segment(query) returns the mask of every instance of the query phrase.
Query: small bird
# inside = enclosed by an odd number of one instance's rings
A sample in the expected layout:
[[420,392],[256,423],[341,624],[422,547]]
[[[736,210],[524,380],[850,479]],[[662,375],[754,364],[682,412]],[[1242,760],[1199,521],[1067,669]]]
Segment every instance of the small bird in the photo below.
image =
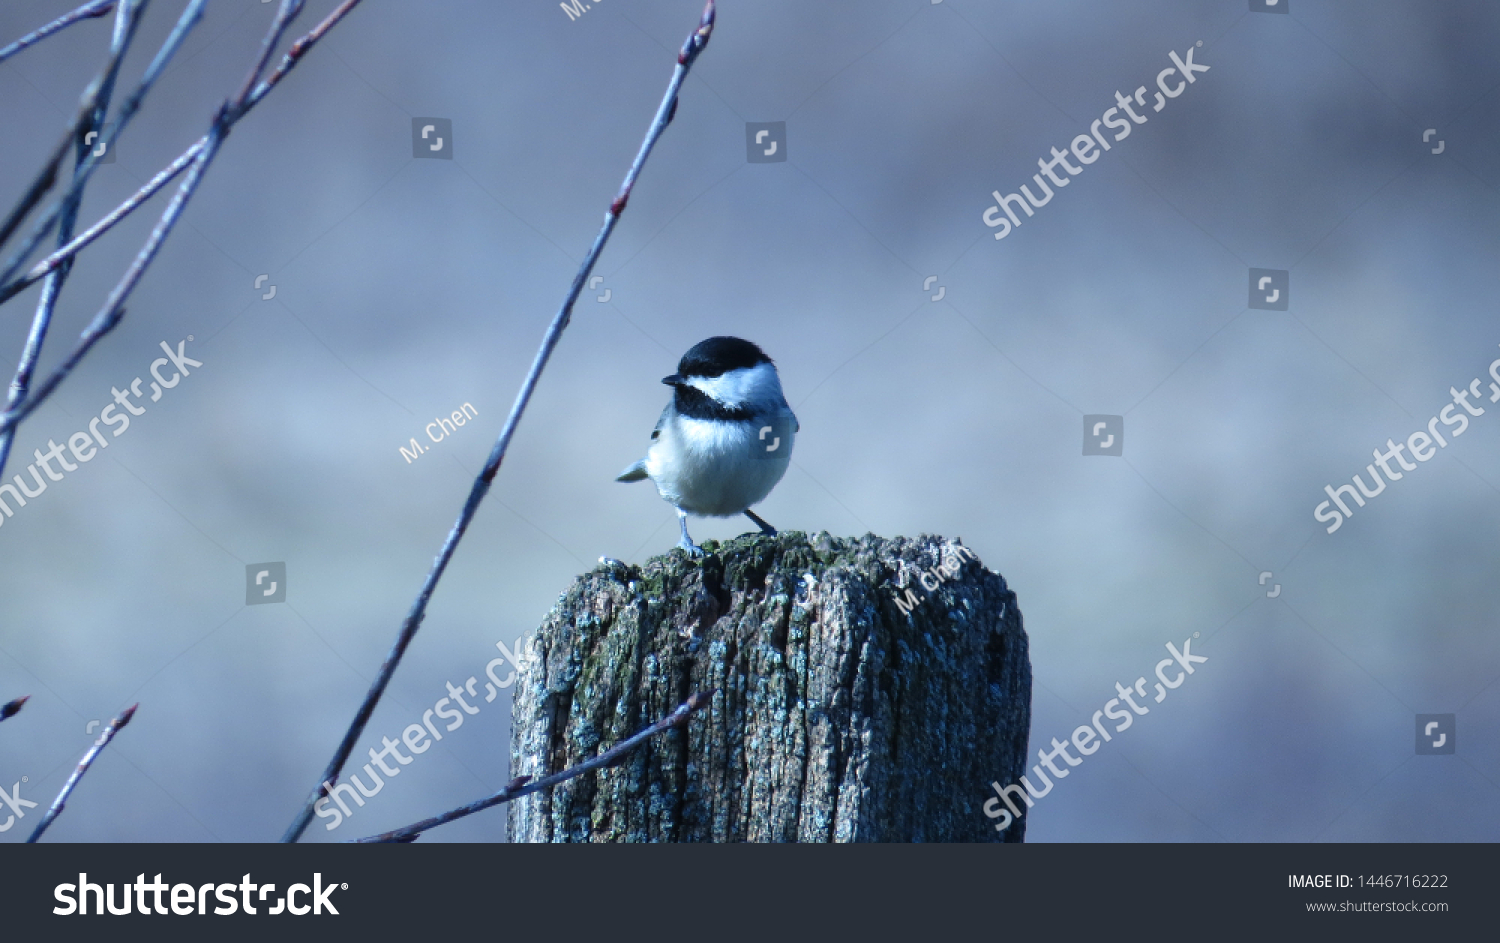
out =
[[676,509],[682,534],[677,545],[695,556],[703,553],[687,533],[687,515],[729,517],[743,513],[766,535],[775,535],[775,529],[748,508],[764,499],[784,475],[800,425],[786,402],[773,361],[754,343],[732,336],[714,336],[695,345],[681,358],[676,373],[661,380],[675,391],[657,422],[645,457],[628,467],[616,480],[627,483],[651,478],[662,497]]

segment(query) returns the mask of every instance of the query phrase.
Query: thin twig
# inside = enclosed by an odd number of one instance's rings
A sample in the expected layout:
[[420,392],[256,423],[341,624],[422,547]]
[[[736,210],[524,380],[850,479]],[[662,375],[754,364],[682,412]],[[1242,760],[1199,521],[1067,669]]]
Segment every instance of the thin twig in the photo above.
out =
[[18,713],[24,705],[29,699],[30,695],[17,697],[0,707],[0,722],[8,719]]
[[[58,170],[70,144],[82,138],[86,133],[85,126],[98,121],[100,117],[98,103],[111,92],[125,54],[128,50],[148,0],[125,0],[116,11],[116,21],[109,54],[101,71],[82,94],[77,114],[67,130],[49,155],[34,181],[0,227],[0,247],[8,241],[30,212],[55,183]],[[54,222],[61,208],[55,206],[50,218]],[[44,237],[44,233],[31,241],[32,247]],[[12,273],[8,270],[3,278],[8,279]]]
[[[126,127],[191,30],[201,19],[206,0],[189,0],[177,23],[149,65],[137,86],[126,99],[114,119],[103,129],[95,148],[82,151],[84,156],[75,171],[73,182],[68,192],[36,224],[27,240],[15,254],[0,275],[0,284],[9,281],[30,256],[58,219],[71,206],[75,212],[83,190],[102,158],[113,148]],[[0,297],[0,303],[8,299],[36,279],[31,279],[19,284],[12,283]],[[71,232],[67,239],[59,239],[59,246],[64,245],[71,237]],[[102,108],[98,114],[102,120]]]
[[[6,409],[14,408],[27,395],[32,374],[40,355],[62,285],[71,270],[71,260],[50,272],[43,288],[21,357],[7,394]],[[71,239],[86,177],[82,175],[83,165],[89,156],[88,135],[86,130],[82,138],[75,140],[74,184],[60,203],[61,213],[57,242],[62,245]],[[94,111],[85,129],[96,130],[108,108],[112,84],[108,82],[94,104]],[[12,428],[0,433],[0,480],[3,475],[17,430]],[[120,20],[126,14],[122,8],[116,22],[116,39],[120,33]]]
[[[70,270],[70,265],[65,265],[50,273],[43,287],[31,328],[28,334],[18,366],[7,393],[6,409],[12,409],[26,397],[34,368],[40,356],[41,350],[62,285]],[[0,433],[0,479],[2,479],[17,429],[13,426]],[[72,223],[77,211],[66,214],[59,232],[60,240],[71,236]]]
[[125,314],[123,304],[151,263],[202,179],[203,174],[223,140],[222,110],[206,147],[200,153],[174,197],[133,262],[111,293],[104,306],[85,329],[73,351],[32,394],[0,416],[0,435],[5,435],[40,406],[65,379],[95,344],[116,327]]
[[90,0],[92,1],[56,19],[0,49],[0,63],[24,49],[82,19],[99,17],[108,14],[114,7],[117,0]]
[[[141,205],[189,166],[207,144],[208,136],[204,135],[130,197],[82,234],[38,263],[22,277],[0,288],[0,303],[3,303],[49,273],[90,244]],[[232,116],[231,125],[236,123],[285,77],[316,42],[361,0],[346,0],[311,31],[297,40],[283,57],[274,73],[259,84],[242,105],[237,116]],[[0,280],[0,284],[14,272],[8,271]]]
[[358,4],[361,0],[344,0],[341,4],[310,32],[297,40],[283,57],[274,73],[260,84],[245,102],[241,114],[255,105],[291,71],[310,48],[320,40],[329,29]]
[[[22,354],[7,394],[6,409],[13,408],[25,398],[35,366],[40,357],[41,351],[62,286],[71,270],[71,261],[50,272],[44,285]],[[78,199],[74,199],[65,206],[59,226],[58,240],[61,245],[71,238],[78,211]],[[0,479],[2,479],[16,432],[14,427],[0,433]],[[75,178],[83,160],[86,146],[80,142],[80,149],[75,160]],[[101,102],[101,109],[108,104]]]
[[405,827],[354,841],[358,843],[393,843],[414,841],[422,832],[443,824],[551,787],[595,769],[616,765],[635,747],[666,730],[684,725],[692,714],[710,703],[714,690],[692,695],[667,716],[601,754],[568,769],[534,781],[525,776],[516,778],[502,790],[486,798]]
[[207,144],[208,138],[206,134],[143,186],[138,191],[83,233],[39,262],[21,278],[0,290],[0,303],[3,303],[64,264],[152,196],[189,166]]
[[[8,391],[6,410],[14,409],[27,395],[32,374],[41,352],[61,288],[71,270],[71,257],[49,270],[17,370]],[[205,0],[190,0],[175,27],[147,69],[142,81],[127,99],[103,136],[100,151],[113,147],[124,127],[139,108],[147,93],[193,27],[201,18]],[[72,185],[59,203],[58,246],[64,246],[72,239],[84,188],[97,162],[97,155],[86,134],[76,142],[77,154]],[[14,426],[0,433],[0,478],[2,478],[16,431]],[[95,131],[107,108],[112,85],[107,86],[96,102],[94,119],[87,128]],[[29,244],[22,254],[29,255]]]
[[[30,254],[29,250],[14,257],[0,276],[0,303],[5,302],[76,254],[137,208],[189,166],[207,145],[208,137],[207,133],[145,185],[83,234],[35,265],[26,275],[6,284]],[[294,43],[271,76],[261,82],[230,118],[228,125],[234,125],[283,79],[314,44],[334,25],[356,6],[361,0],[346,0],[312,30]]]
[[715,0],[708,0],[698,28],[687,38],[679,54],[677,66],[652,123],[616,197],[612,201],[601,228],[580,267],[561,306],[551,322],[499,436],[472,487],[458,518],[450,531],[405,620],[395,642],[326,769],[281,841],[296,842],[311,820],[324,783],[335,781],[372,715],[390,679],[423,620],[430,597],[492,483],[541,374],[570,319],[572,308],[627,202],[637,178],[654,145],[675,113],[678,93],[690,67],[710,39],[715,16]]
[[[16,414],[8,427],[0,428],[0,477],[4,470],[19,421],[60,383],[65,375],[54,373],[38,392],[39,398],[35,404],[26,403],[30,378],[41,351],[61,287],[71,268],[71,257],[49,272],[22,356],[8,394],[7,415]],[[111,307],[101,312],[85,331],[67,369],[71,369],[100,337],[109,332],[123,315],[123,302],[166,238],[201,175],[208,158],[200,156],[201,166],[196,166],[140,253],[110,298]],[[206,0],[189,0],[175,26],[151,62],[136,89],[129,96],[103,136],[104,149],[112,146],[192,28],[200,21]],[[97,165],[97,155],[88,147],[81,144],[72,186],[61,202],[62,214],[58,234],[60,246],[71,240],[79,203],[90,173]],[[106,104],[102,99],[99,106],[101,116]]]
[[[103,307],[82,334],[75,348],[44,382],[18,405],[0,414],[0,435],[15,427],[45,401],[98,341],[115,327],[124,316],[123,304],[151,262],[194,192],[232,125],[263,95],[229,101],[217,112],[209,133],[195,147],[197,151],[186,177],[145,244]],[[361,1],[346,0],[310,33],[295,44],[272,79],[278,81],[326,31]],[[299,0],[283,0],[283,5],[270,31],[280,36],[291,19],[286,14],[289,8],[301,9]],[[263,68],[264,63],[258,59],[256,68]]]
[[302,11],[305,0],[283,0],[271,27],[263,39],[260,52],[254,65],[247,75],[242,87],[232,100],[231,113],[237,113],[243,110],[270,58],[291,23]]
[[81,779],[104,748],[113,738],[133,717],[139,704],[135,704],[127,708],[114,718],[82,758],[41,821],[26,842],[35,843],[43,833],[64,809],[67,800]]

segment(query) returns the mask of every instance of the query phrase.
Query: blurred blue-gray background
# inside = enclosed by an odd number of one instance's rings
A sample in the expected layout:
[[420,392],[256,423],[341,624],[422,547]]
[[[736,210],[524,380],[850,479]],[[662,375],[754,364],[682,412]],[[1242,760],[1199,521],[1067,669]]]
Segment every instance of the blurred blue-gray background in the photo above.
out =
[[[1466,432],[1328,534],[1312,511],[1391,440],[1404,441],[1500,356],[1500,6],[1473,1],[1283,0],[1284,14],[1250,12],[1245,1],[723,0],[715,33],[543,380],[506,462],[355,756],[401,731],[541,620],[560,592],[603,553],[639,563],[676,541],[674,514],[649,487],[611,481],[642,450],[681,352],[713,333],[751,337],[775,357],[802,428],[791,470],[759,512],[783,530],[959,536],[1018,593],[1035,668],[1032,750],[1064,737],[1188,638],[1207,664],[1036,804],[1029,841],[1494,841],[1500,838],[1500,407],[1488,404]],[[536,347],[650,120],[700,0],[603,0],[572,15],[553,0],[367,0],[234,131],[119,326],[21,430],[5,480],[75,432],[179,340],[202,363],[109,446],[0,524],[0,699],[31,693],[25,712],[0,728],[0,783],[41,805],[0,840],[21,841],[90,741],[85,728],[137,700],[141,711],[86,778],[49,840],[260,841],[279,837],[339,741],[493,441]],[[196,139],[241,78],[277,3],[217,0],[87,193],[82,219],[97,219]],[[108,41],[110,18],[83,22],[0,66],[0,203],[10,206],[68,120]],[[342,840],[400,825],[494,791],[508,779],[508,690],[414,761],[334,832],[316,818],[305,840]],[[986,209],[1139,85],[1148,118],[1001,241],[981,218]],[[167,199],[163,194],[83,256],[66,289],[41,370],[54,367],[135,253]],[[181,0],[154,0],[123,76],[133,83],[181,10]],[[0,43],[77,5],[70,0],[10,0],[0,8]],[[1159,112],[1149,110],[1157,74],[1190,51],[1208,70]],[[1415,714],[1456,713],[1456,753],[1415,755]],[[1123,415],[1123,455],[1083,455],[1083,415]],[[1288,271],[1287,311],[1247,308],[1249,268]],[[246,566],[284,562],[286,602],[246,606]],[[502,841],[505,815],[498,809],[434,831],[428,841]],[[450,160],[413,158],[413,118],[451,120]],[[784,162],[749,162],[745,124],[785,121]],[[37,288],[0,309],[0,352],[15,362]],[[423,426],[469,403],[479,416],[435,444]],[[698,540],[743,533],[742,521],[697,522]],[[312,0],[295,34],[335,6]],[[415,437],[429,448],[413,462],[399,453]]]

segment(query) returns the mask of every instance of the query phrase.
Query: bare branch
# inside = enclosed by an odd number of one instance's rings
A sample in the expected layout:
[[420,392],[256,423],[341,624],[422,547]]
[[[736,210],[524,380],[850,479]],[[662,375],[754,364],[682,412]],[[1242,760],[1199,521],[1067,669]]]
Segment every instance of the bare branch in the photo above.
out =
[[[63,381],[96,343],[113,329],[124,316],[124,303],[155,256],[194,192],[232,125],[245,114],[253,102],[226,102],[216,114],[210,132],[189,151],[197,150],[186,177],[145,244],[102,308],[84,331],[73,351],[32,394],[0,415],[0,435],[4,435],[33,412]],[[298,42],[305,50],[357,4],[360,0],[346,0],[308,35]],[[284,31],[289,21],[288,9],[302,6],[297,0],[285,0],[270,31],[278,36]],[[264,61],[259,59],[253,72],[264,68]],[[278,69],[277,82],[284,72]]]
[[[72,268],[70,260],[55,267],[48,274],[18,366],[8,391],[6,409],[12,409],[25,399],[35,366],[40,356],[62,286]],[[189,4],[177,26],[148,69],[146,78],[126,102],[105,138],[105,147],[112,146],[121,129],[138,108],[146,92],[187,33],[200,17],[204,0],[189,0]],[[95,163],[94,148],[89,145],[89,137],[86,132],[82,139],[77,141],[73,183],[48,218],[49,227],[53,218],[58,218],[58,245],[64,245],[72,238],[83,191]],[[96,98],[93,113],[85,128],[89,131],[96,130],[108,107],[114,82],[108,82]],[[2,477],[14,441],[15,431],[13,427],[0,433],[0,477]],[[116,39],[123,37],[121,18],[116,19]],[[23,253],[28,254],[33,243],[29,242]]]
[[[188,167],[206,145],[208,138],[206,134],[143,186],[134,194],[82,234],[38,263],[22,277],[0,289],[0,304],[5,302],[71,258],[147,200]],[[285,55],[273,74],[257,86],[230,122],[234,124],[271,91],[329,29],[358,4],[361,0],[346,0],[311,31],[296,41]],[[14,273],[9,271],[0,281]]]
[[206,145],[208,139],[206,134],[126,200],[89,229],[36,264],[26,275],[0,290],[0,304],[6,301],[73,258],[79,252],[152,196],[190,165]]
[[114,7],[117,0],[92,0],[82,6],[57,18],[33,32],[0,49],[0,63],[28,47],[76,22],[86,18],[95,18],[108,14]]
[[28,700],[30,695],[17,697],[0,707],[0,721],[3,721],[17,714]]
[[243,111],[247,111],[256,104],[290,72],[311,47],[317,43],[332,26],[358,4],[361,0],[344,0],[341,4],[310,32],[297,40],[283,57],[274,73],[257,87],[244,103]]
[[41,821],[28,839],[26,843],[36,843],[42,834],[65,808],[66,801],[95,760],[119,730],[129,723],[138,708],[138,703],[125,709],[113,719],[82,758]]
[[200,152],[176,194],[129,268],[111,293],[104,306],[85,329],[73,351],[32,394],[0,416],[0,435],[5,435],[28,416],[48,398],[99,340],[113,330],[124,316],[124,302],[151,263],[202,179],[203,174],[222,142],[224,131],[223,117],[225,113],[221,110],[206,147]]
[[[69,266],[63,266],[49,275],[43,289],[33,321],[15,374],[8,390],[6,408],[11,409],[26,398],[32,374],[40,354],[62,284],[69,271]],[[16,430],[13,426],[0,433],[0,478],[2,478],[14,440]],[[76,214],[69,213],[59,234],[63,239],[71,235],[71,223]]]
[[[5,244],[31,211],[55,183],[58,170],[70,144],[82,139],[87,125],[97,123],[100,118],[99,103],[110,95],[123,58],[133,39],[142,14],[149,0],[125,0],[117,10],[115,27],[110,50],[103,68],[82,94],[78,111],[72,123],[53,150],[35,179],[0,227],[0,246]],[[60,209],[55,207],[46,228],[50,229]],[[45,236],[45,232],[31,244]],[[4,277],[8,279],[12,273],[8,272]]]
[[[0,275],[0,285],[11,279],[62,215],[75,213],[85,187],[103,155],[113,148],[128,123],[138,111],[145,98],[192,29],[201,19],[206,0],[189,0],[177,23],[147,68],[140,82],[123,104],[115,117],[99,136],[101,142],[93,149],[83,148],[70,190],[35,225],[31,234]],[[37,279],[28,278],[6,286],[0,293],[0,304]],[[67,236],[59,238],[59,245],[65,245],[72,236],[71,226]],[[58,268],[55,264],[37,278]],[[102,121],[103,107],[98,110],[98,118]]]
[[390,679],[423,620],[429,600],[463,536],[489,490],[539,378],[570,319],[572,308],[627,202],[635,182],[649,154],[675,112],[679,90],[694,60],[706,45],[711,34],[715,16],[715,0],[708,0],[698,28],[685,41],[668,87],[652,123],[618,193],[605,216],[604,222],[578,271],[561,306],[551,322],[499,436],[485,464],[474,483],[459,516],[448,535],[401,628],[394,643],[327,768],[281,840],[294,843],[309,824],[324,784],[335,780],[372,715]]
[[274,50],[294,19],[299,15],[304,5],[304,0],[282,0],[271,28],[263,39],[259,56],[246,78],[240,90],[232,100],[231,112],[239,112],[244,108]]
[[[8,300],[76,254],[146,201],[190,165],[207,144],[208,135],[204,135],[135,193],[83,234],[35,265],[24,277],[6,284],[29,256],[31,247],[15,257],[0,276],[0,304]],[[361,0],[345,0],[312,30],[297,40],[285,55],[272,75],[260,83],[228,121],[230,126],[236,123],[268,94],[318,41],[340,20],[358,4]]]
[[443,824],[551,787],[595,769],[618,765],[630,751],[652,737],[672,728],[683,726],[693,713],[710,703],[714,690],[694,694],[667,716],[608,750],[580,764],[532,782],[529,777],[518,777],[500,791],[486,798],[405,827],[354,841],[358,843],[398,843],[415,841],[422,832]]

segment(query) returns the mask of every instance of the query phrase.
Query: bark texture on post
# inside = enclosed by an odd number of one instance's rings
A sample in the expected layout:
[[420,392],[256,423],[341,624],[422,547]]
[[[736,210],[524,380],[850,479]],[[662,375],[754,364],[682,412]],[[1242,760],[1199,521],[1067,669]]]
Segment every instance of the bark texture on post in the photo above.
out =
[[982,811],[993,781],[1014,783],[1024,771],[1030,716],[1031,674],[1027,642],[1013,592],[957,542],[937,537],[841,539],[788,532],[704,544],[708,556],[694,560],[677,550],[639,566],[603,565],[583,576],[562,596],[540,629],[514,691],[511,775],[542,776],[587,759],[663,716],[695,691],[716,690],[711,704],[681,729],[668,731],[635,750],[618,767],[597,771],[509,805],[511,840],[531,842],[702,841],[1021,841],[1025,818],[1000,835]]

